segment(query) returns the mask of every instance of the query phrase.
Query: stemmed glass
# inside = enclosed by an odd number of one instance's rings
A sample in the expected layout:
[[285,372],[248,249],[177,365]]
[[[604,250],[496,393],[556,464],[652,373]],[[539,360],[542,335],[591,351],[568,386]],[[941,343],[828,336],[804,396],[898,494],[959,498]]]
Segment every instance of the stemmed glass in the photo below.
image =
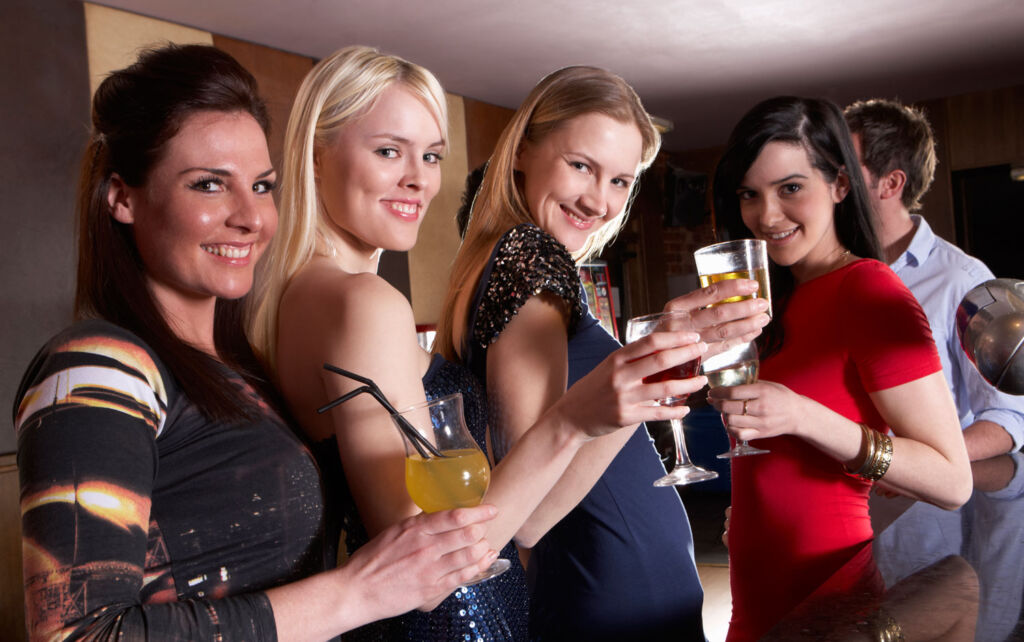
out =
[[[490,481],[490,468],[486,457],[470,434],[465,424],[461,393],[457,393],[415,405],[392,415],[392,419],[399,426],[406,452],[405,467],[405,478],[407,490],[414,503],[427,513],[479,505],[483,499]],[[463,586],[469,586],[497,576],[509,569],[511,563],[506,559],[497,559],[490,567]],[[440,452],[442,456],[432,456],[421,444],[415,443],[403,429],[403,418],[406,428],[410,425]]]
[[[691,462],[687,453],[682,419],[671,419],[670,423],[675,444],[676,462],[672,471],[654,482],[654,486],[684,485],[718,478],[718,473],[697,466]],[[672,311],[653,314],[629,319],[627,326],[627,342],[631,343],[655,331],[692,330],[693,326],[690,314],[684,311]],[[654,383],[670,380],[690,378],[697,375],[700,364],[700,357],[677,365],[645,378],[644,383]],[[676,406],[684,404],[688,395],[658,399],[659,404],[665,406]]]
[[[757,381],[759,365],[758,353],[755,343],[749,342],[737,346],[718,354],[703,360],[702,370],[711,388],[733,386],[753,383]],[[771,451],[751,446],[746,440],[742,440],[727,452],[719,454],[717,458],[722,459],[767,453]]]

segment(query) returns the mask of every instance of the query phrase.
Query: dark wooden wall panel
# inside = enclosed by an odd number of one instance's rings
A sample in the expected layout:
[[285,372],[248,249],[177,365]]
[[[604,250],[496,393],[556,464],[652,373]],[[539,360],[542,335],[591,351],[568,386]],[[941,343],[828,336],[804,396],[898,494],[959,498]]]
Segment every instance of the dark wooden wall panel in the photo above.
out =
[[1024,162],[1024,85],[1005,89],[978,92],[947,98],[946,102],[949,113],[951,171],[1010,163]]
[[468,98],[464,98],[466,132],[467,162],[468,170],[471,171],[488,160],[501,133],[512,117],[514,110]]
[[954,219],[951,173],[952,166],[949,141],[950,127],[947,105],[943,98],[918,104],[924,111],[932,126],[936,144],[937,165],[933,184],[922,200],[922,207],[919,213],[926,219],[936,234],[952,243],[957,243]]
[[14,454],[0,455],[0,631],[4,640],[25,640],[25,622],[24,618],[19,496],[19,482]]

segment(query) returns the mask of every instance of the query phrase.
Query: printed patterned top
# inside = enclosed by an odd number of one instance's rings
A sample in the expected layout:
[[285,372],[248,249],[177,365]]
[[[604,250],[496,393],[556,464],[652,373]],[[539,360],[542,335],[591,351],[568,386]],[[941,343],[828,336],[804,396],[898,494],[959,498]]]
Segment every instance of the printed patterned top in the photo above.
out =
[[279,417],[240,376],[229,372],[229,379],[253,397],[261,418],[233,425],[208,421],[181,392],[157,356],[133,334],[106,321],[85,321],[66,329],[41,350],[27,371],[16,399],[14,426],[17,434],[28,629],[34,635],[48,638],[210,640],[275,640],[275,620],[264,590],[324,570],[323,526],[324,507],[318,470],[307,449]]

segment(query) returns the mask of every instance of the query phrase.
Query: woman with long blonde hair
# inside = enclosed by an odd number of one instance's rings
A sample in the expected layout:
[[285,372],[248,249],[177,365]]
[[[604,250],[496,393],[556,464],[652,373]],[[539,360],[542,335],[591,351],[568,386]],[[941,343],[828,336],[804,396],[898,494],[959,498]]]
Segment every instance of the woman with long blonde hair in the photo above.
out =
[[[308,438],[320,449],[325,469],[337,471],[333,489],[345,511],[347,546],[354,551],[378,531],[419,512],[404,488],[404,448],[388,414],[370,399],[357,397],[320,416],[315,409],[355,388],[356,384],[321,369],[325,361],[373,379],[397,408],[456,392],[464,394],[469,428],[480,447],[488,452],[486,412],[479,385],[465,368],[431,356],[418,347],[412,310],[404,296],[375,274],[381,250],[407,251],[414,245],[420,223],[440,185],[440,161],[448,142],[444,96],[435,78],[419,66],[365,47],[349,47],[319,62],[302,83],[288,126],[279,234],[262,274],[262,301],[252,314],[252,340]],[[485,501],[498,507],[498,516],[487,526],[486,539],[512,563],[512,570],[484,583],[462,588],[428,614],[414,612],[362,634],[379,639],[526,639],[525,575],[513,541],[536,531],[534,512],[585,442],[638,421],[681,414],[677,409],[650,408],[649,401],[665,395],[665,385],[693,392],[703,384],[701,377],[669,384],[642,384],[643,377],[659,370],[667,359],[691,359],[704,348],[695,334],[674,333],[623,350],[608,359],[545,414],[536,416],[515,448],[493,470]],[[552,510],[567,512],[572,507],[561,500]]]
[[[441,355],[466,364],[484,382],[491,411],[491,437],[497,456],[519,445],[532,422],[567,399],[568,389],[620,346],[587,311],[576,263],[600,250],[622,227],[640,174],[655,159],[661,140],[635,92],[623,79],[603,69],[579,66],[560,69],[542,80],[521,105],[500,137],[473,207],[465,241],[455,262],[437,340]],[[518,540],[529,547],[530,632],[533,639],[702,639],[702,591],[694,563],[689,523],[676,491],[651,487],[666,472],[645,429],[630,429],[594,439],[581,449],[557,486],[535,512],[531,536]],[[708,326],[705,337],[752,339],[767,321],[764,300],[749,300],[699,312],[702,307],[737,294],[750,294],[757,286],[751,281],[731,281],[679,298],[666,307],[692,310],[698,325]],[[577,506],[570,512],[549,509],[566,504]]]

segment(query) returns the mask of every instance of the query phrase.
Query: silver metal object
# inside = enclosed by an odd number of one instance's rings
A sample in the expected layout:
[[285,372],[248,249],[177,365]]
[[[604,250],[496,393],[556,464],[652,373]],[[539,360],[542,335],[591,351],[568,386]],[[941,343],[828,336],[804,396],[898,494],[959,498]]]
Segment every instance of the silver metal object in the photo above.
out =
[[1024,395],[1024,312],[1024,281],[1003,278],[987,281],[968,292],[959,305],[956,316],[956,325],[962,348],[985,380],[1003,392],[1015,395]]

